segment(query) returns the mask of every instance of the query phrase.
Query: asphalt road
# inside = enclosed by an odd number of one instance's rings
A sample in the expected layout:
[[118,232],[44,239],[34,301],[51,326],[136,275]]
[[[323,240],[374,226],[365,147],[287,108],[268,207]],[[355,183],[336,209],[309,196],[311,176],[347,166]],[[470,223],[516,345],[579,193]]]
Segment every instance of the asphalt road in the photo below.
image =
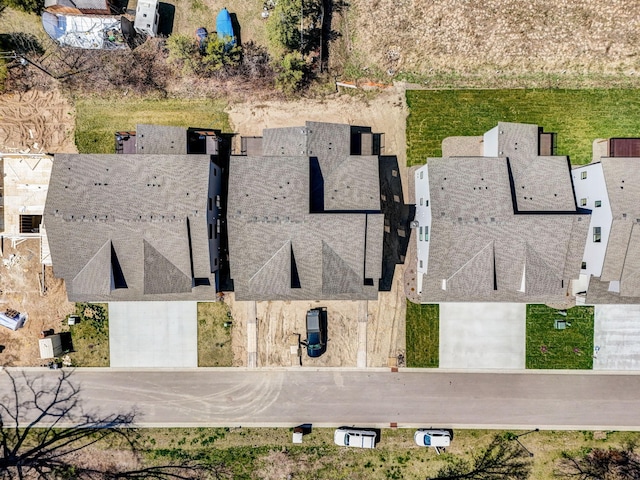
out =
[[[135,410],[138,426],[291,426],[309,422],[317,426],[355,425],[387,428],[392,422],[401,427],[442,426],[454,428],[581,429],[640,430],[640,375],[581,373],[465,373],[441,371],[403,371],[396,373],[379,369],[354,370],[336,369],[246,369],[150,370],[77,369],[70,379],[80,386],[81,407],[85,410],[104,414]],[[17,379],[24,373],[29,378],[39,377],[48,390],[60,373],[45,369],[6,369]],[[5,393],[12,391],[8,376],[0,372],[0,396],[4,404],[8,403]]]

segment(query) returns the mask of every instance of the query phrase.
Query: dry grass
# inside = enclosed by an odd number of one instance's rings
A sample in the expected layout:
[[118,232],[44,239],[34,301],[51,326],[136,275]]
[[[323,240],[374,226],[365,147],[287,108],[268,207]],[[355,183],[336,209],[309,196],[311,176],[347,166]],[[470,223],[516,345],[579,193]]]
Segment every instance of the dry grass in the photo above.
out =
[[[375,450],[365,451],[341,448],[333,445],[333,428],[313,429],[311,434],[305,436],[302,445],[291,445],[291,430],[284,428],[259,428],[215,429],[201,428],[197,429],[149,429],[142,432],[147,438],[154,456],[175,458],[179,455],[201,454],[213,461],[226,463],[238,478],[287,478],[288,473],[299,479],[367,478],[371,480],[393,478],[428,478],[447,462],[457,458],[469,458],[490,442],[496,431],[484,430],[456,430],[451,446],[445,455],[437,456],[433,450],[415,446],[412,437],[414,429],[383,430],[381,440]],[[550,479],[562,452],[576,452],[590,448],[618,448],[631,441],[636,441],[640,438],[637,432],[540,431],[519,438],[526,449],[534,453],[531,479]],[[515,434],[526,433],[514,430]]]
[[622,0],[612,3],[599,0],[566,0],[561,2],[504,0],[489,0],[485,2],[472,2],[453,0],[418,1],[376,0],[353,0],[341,28],[343,48],[347,50],[351,64],[367,67],[367,72],[383,72],[388,79],[399,76],[432,86],[520,86],[593,85],[608,86],[609,82],[635,84],[640,67],[636,54],[640,31],[640,18],[636,0]]

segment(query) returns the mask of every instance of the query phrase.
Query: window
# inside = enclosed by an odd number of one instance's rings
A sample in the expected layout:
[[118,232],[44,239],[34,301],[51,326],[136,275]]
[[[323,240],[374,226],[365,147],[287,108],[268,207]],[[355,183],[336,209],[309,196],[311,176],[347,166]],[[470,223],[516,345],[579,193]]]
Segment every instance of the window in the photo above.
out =
[[429,199],[425,200],[425,206],[427,206],[428,208],[429,204],[429,200],[427,200]]
[[595,207],[598,208],[596,207],[601,207],[602,203],[600,200],[596,200],[595,203]]
[[423,173],[425,172],[421,171],[420,174],[420,179],[423,179]]
[[425,226],[425,234],[424,239],[425,241],[429,241],[429,227],[427,226]]
[[424,201],[424,199],[422,198],[420,198],[420,206],[422,206]]
[[423,227],[421,227],[423,226],[419,227],[419,240],[422,241],[423,239]]
[[581,269],[584,270],[586,270],[587,266],[587,264],[584,260],[581,265]]
[[581,198],[580,202],[580,206],[586,206],[587,204],[587,199],[585,198]]
[[581,171],[581,179],[583,180],[587,178],[587,171],[583,171],[582,173]]
[[419,260],[420,269],[421,268],[423,268],[423,260]]
[[601,242],[601,227],[593,227],[593,241],[594,243],[598,243]]

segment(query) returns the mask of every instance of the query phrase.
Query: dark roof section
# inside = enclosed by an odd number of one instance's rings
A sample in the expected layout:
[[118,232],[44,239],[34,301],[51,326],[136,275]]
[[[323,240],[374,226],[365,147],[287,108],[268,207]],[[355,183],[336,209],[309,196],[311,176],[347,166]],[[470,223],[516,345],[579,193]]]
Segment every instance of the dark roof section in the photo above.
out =
[[[55,275],[65,279],[69,298],[74,301],[170,300],[210,300],[215,298],[215,279],[210,268],[207,216],[207,205],[212,164],[209,156],[203,155],[55,155],[45,212],[45,218]],[[207,278],[209,285],[194,286],[195,278]]]
[[169,153],[179,155],[187,155],[187,129],[183,127],[179,127],[155,125],[149,125],[139,124],[136,129],[136,143],[137,153],[142,154],[165,154]]

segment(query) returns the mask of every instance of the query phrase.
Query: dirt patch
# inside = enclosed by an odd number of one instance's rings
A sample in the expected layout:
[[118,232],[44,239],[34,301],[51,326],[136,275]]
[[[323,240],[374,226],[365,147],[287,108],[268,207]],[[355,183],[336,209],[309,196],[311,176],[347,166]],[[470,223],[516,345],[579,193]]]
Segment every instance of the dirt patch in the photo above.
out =
[[[60,332],[63,327],[63,320],[74,311],[74,304],[67,301],[64,281],[54,278],[51,267],[42,268],[40,261],[40,238],[26,239],[12,247],[12,242],[4,238],[0,267],[0,277],[2,281],[0,285],[0,309],[4,310],[10,308],[28,314],[28,319],[24,327],[15,331],[0,326],[0,344],[5,347],[0,354],[0,366],[37,366],[43,363],[39,356],[38,339],[41,331],[51,329]],[[42,281],[44,271],[44,291]]]
[[31,90],[23,93],[0,95],[0,151],[4,152],[37,153],[73,153],[77,152],[74,141],[75,116],[72,108],[66,99],[56,90],[47,91]]
[[[359,349],[366,352],[366,365],[370,367],[388,367],[389,357],[395,357],[405,349],[405,316],[406,304],[402,286],[403,266],[397,265],[391,291],[379,293],[378,300],[366,302],[348,301],[298,301],[256,302],[255,312],[257,323],[257,366],[289,366],[299,364],[291,349],[296,343],[298,335],[304,340],[306,311],[311,308],[326,307],[328,318],[328,345],[326,353],[317,358],[310,358],[302,351],[302,366],[334,366],[357,367]],[[307,100],[303,102],[271,101],[253,105],[246,103],[233,105],[228,111],[234,131],[245,136],[260,136],[263,129],[303,125],[307,121],[333,122],[369,126],[376,132],[383,132],[385,139],[385,155],[397,155],[402,183],[406,186],[406,167],[405,128],[407,111],[403,89],[399,86],[388,88],[369,98],[360,92],[353,95],[340,94],[321,100]],[[226,298],[233,312],[234,326],[232,337],[235,364],[246,365],[247,349],[247,338],[238,332],[246,332],[247,313],[253,311],[246,302],[233,302],[231,298]]]
[[[384,133],[385,148],[383,154],[397,156],[404,184],[406,159],[406,118],[408,114],[403,86],[399,85],[387,88],[368,98],[361,91],[354,94],[337,94],[320,100],[306,99],[299,101],[268,101],[257,104],[245,103],[232,105],[228,110],[231,125],[240,136],[262,136],[262,129],[304,125],[305,121],[313,121],[346,123],[354,125],[371,126],[374,131]],[[239,152],[240,148],[236,146],[235,151]],[[239,136],[233,140],[239,142]]]

